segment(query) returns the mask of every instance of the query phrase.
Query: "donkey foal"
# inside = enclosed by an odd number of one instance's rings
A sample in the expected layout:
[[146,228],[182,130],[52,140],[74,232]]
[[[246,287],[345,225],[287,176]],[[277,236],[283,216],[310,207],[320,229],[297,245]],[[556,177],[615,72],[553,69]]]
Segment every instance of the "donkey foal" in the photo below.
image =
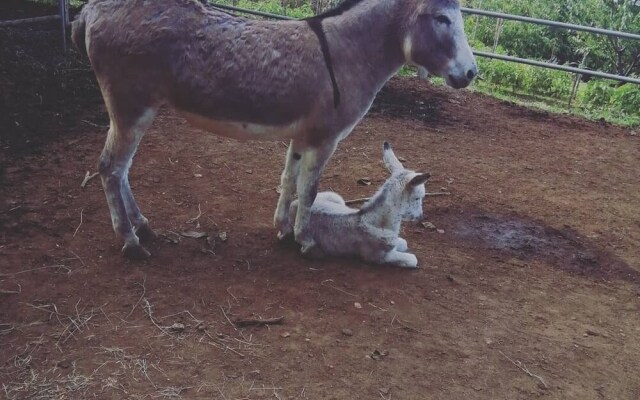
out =
[[[356,255],[369,262],[394,265],[409,268],[417,268],[418,264],[416,256],[408,252],[407,241],[399,237],[402,220],[418,220],[423,217],[422,202],[426,192],[425,183],[431,175],[427,173],[421,174],[404,168],[393,152],[389,144],[384,142],[383,160],[391,176],[370,200],[359,210],[348,207],[341,196],[333,192],[323,192],[318,194],[311,208],[310,227],[312,236],[321,251],[329,255],[336,256]],[[289,211],[292,221],[297,212],[298,200],[292,203]]]

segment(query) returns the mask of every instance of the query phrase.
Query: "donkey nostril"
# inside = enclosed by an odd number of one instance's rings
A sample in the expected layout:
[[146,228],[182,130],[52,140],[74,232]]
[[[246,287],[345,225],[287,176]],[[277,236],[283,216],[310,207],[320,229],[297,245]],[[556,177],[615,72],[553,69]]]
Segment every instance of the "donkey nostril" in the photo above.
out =
[[475,69],[469,69],[466,75],[469,80],[471,80],[476,76],[476,72]]

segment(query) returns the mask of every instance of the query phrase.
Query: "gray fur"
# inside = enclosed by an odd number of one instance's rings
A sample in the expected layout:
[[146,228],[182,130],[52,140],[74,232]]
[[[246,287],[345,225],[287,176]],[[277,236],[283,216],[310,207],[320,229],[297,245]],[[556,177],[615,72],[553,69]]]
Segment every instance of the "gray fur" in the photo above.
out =
[[[405,169],[395,156],[390,146],[386,145],[383,151],[385,163],[392,175],[360,210],[348,207],[341,196],[333,192],[323,192],[318,194],[311,208],[310,227],[312,236],[320,250],[325,254],[333,256],[357,256],[369,262],[381,264],[386,264],[415,269],[418,265],[416,256],[408,252],[407,241],[399,237],[402,220],[414,221],[422,219],[422,202],[426,192],[425,183],[429,176]],[[297,212],[298,202],[294,201],[289,209],[292,218]]]
[[[216,134],[241,139],[264,140],[290,140],[290,150],[281,179],[282,190],[274,217],[280,238],[293,232],[304,252],[313,248],[314,242],[308,233],[309,213],[323,169],[340,141],[347,136],[369,108],[376,94],[404,63],[417,64],[442,77],[452,86],[458,88],[468,85],[476,71],[475,61],[465,38],[459,4],[454,0],[366,0],[322,17],[322,31],[331,54],[331,63],[341,95],[339,107],[335,107],[333,89],[318,37],[307,21],[258,21],[235,16],[205,7],[196,0],[89,0],[73,24],[72,37],[76,46],[88,55],[110,116],[111,125],[99,163],[99,167],[115,232],[125,243],[123,251],[131,257],[145,257],[149,254],[140,244],[136,232],[152,232],[135,201],[128,184],[128,171],[139,141],[162,105],[174,108],[193,124]],[[288,210],[296,190],[300,201],[294,225],[290,223]],[[435,17],[445,15],[453,22],[448,25],[439,23]]]

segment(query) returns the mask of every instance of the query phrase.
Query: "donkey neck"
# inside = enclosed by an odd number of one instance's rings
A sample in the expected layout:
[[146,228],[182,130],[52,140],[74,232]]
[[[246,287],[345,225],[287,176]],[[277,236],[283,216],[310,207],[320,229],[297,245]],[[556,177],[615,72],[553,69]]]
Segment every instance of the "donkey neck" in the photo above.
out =
[[[405,62],[402,46],[404,37],[402,21],[406,12],[400,8],[407,4],[407,0],[363,0],[358,4],[340,15],[325,19],[323,23],[324,30],[327,36],[332,57],[336,66],[338,84],[341,88],[349,84],[348,80],[357,80],[366,79],[371,86],[372,83],[376,93],[392,75],[396,73]],[[351,76],[345,77],[345,72]]]
[[402,220],[403,208],[402,190],[388,186],[380,191],[362,207],[363,213],[363,219],[367,222],[379,228],[390,230],[399,234]]

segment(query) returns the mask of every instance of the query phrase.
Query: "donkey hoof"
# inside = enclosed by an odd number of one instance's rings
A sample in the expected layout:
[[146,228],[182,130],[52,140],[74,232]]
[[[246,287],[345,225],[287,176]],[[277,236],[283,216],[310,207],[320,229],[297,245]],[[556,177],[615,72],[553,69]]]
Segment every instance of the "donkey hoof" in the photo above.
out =
[[279,241],[283,242],[287,242],[292,241],[293,237],[293,235],[291,231],[287,232],[280,231],[277,233],[277,237]]
[[314,243],[313,244],[307,245],[303,245],[301,248],[301,254],[305,257],[311,259],[315,259],[317,260],[326,258],[326,254],[323,252],[321,248]]
[[144,224],[136,228],[135,232],[139,239],[143,242],[149,242],[157,238],[157,234],[150,228],[149,224]]
[[132,260],[141,260],[149,258],[151,254],[145,248],[138,244],[139,245],[126,245],[122,248],[122,252],[125,257]]

